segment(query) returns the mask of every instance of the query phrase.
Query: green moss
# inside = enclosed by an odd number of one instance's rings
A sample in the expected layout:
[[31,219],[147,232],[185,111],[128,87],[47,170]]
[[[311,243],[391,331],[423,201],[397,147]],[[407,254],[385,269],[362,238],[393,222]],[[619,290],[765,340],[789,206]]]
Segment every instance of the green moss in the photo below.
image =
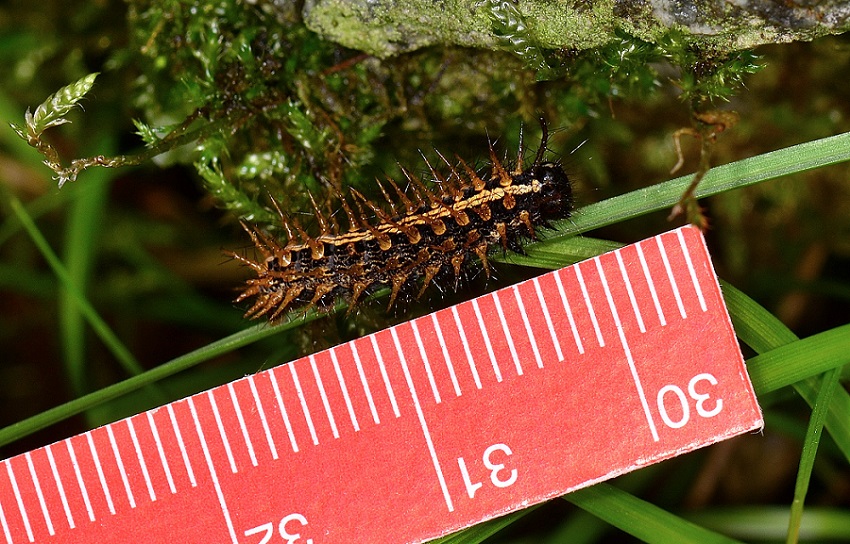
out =
[[[130,41],[120,61],[139,70],[133,96],[144,117],[135,124],[149,148],[143,153],[106,160],[83,159],[74,163],[79,170],[92,165],[116,166],[141,163],[156,154],[171,152],[174,159],[194,162],[211,195],[239,218],[272,227],[278,222],[269,196],[282,203],[287,215],[309,210],[308,191],[324,202],[351,185],[368,194],[374,187],[371,176],[399,173],[394,161],[420,165],[416,151],[424,142],[465,155],[464,132],[475,139],[476,134],[509,132],[506,147],[515,148],[520,122],[532,123],[540,112],[562,124],[578,126],[611,108],[611,100],[646,99],[665,87],[678,88],[692,111],[733,95],[757,67],[750,53],[724,53],[695,46],[691,37],[680,31],[669,31],[654,44],[620,31],[610,32],[600,16],[608,7],[578,5],[568,10],[538,3],[524,4],[493,0],[475,14],[487,18],[481,32],[470,34],[470,40],[483,36],[496,50],[431,49],[381,61],[323,40],[307,28],[293,12],[231,0],[183,2],[174,0],[154,3],[132,2],[129,9]],[[549,49],[553,34],[586,33],[594,38],[581,44],[582,49]],[[456,26],[436,25],[440,32],[457,31],[460,3],[449,3],[445,11],[420,9],[424,17],[450,17]],[[367,22],[372,26],[410,14],[392,13],[389,4],[377,3],[368,12]],[[679,70],[673,81],[660,78],[656,70],[665,61]],[[398,144],[390,155],[376,154],[375,147],[384,137]],[[309,22],[332,3],[308,5]],[[191,154],[174,152],[189,142],[195,144]],[[335,19],[349,21],[347,8],[340,7]],[[397,10],[414,10],[417,4],[393,4]],[[401,34],[412,39],[420,31],[410,28]],[[480,155],[484,146],[479,142],[474,152]]]

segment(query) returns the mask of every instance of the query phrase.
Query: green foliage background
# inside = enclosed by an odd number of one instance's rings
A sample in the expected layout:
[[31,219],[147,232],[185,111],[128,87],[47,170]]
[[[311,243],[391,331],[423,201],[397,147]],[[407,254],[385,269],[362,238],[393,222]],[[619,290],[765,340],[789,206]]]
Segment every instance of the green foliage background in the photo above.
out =
[[[549,147],[577,181],[578,213],[523,256],[506,256],[495,280],[443,301],[436,295],[411,311],[420,313],[540,272],[516,266],[559,267],[615,247],[601,238],[627,244],[679,225],[666,217],[692,176],[663,183],[677,159],[672,135],[683,126],[704,129],[692,116],[719,108],[737,110],[741,120],[718,136],[710,161],[715,165],[698,190],[711,225],[707,237],[768,423],[763,436],[748,436],[644,470],[448,538],[452,542],[582,542],[627,540],[715,542],[729,538],[776,541],[794,537],[787,519],[802,519],[803,535],[814,541],[850,539],[850,403],[842,371],[850,352],[850,231],[849,136],[850,114],[844,75],[850,67],[850,49],[844,36],[742,52],[698,51],[677,31],[653,45],[620,33],[606,46],[582,52],[543,50],[530,41],[508,3],[492,2],[493,31],[502,38],[502,49],[493,51],[435,47],[383,61],[323,41],[300,23],[297,10],[230,0],[70,4],[56,1],[15,3],[0,8],[0,119],[15,123],[69,181],[60,190],[40,155],[11,129],[0,129],[0,427],[0,457],[9,456],[386,326],[402,316],[386,316],[379,301],[353,317],[315,316],[274,327],[246,323],[230,299],[247,272],[223,257],[221,249],[243,249],[248,242],[236,219],[277,229],[268,193],[309,226],[307,188],[333,214],[335,192],[350,186],[374,195],[374,177],[399,176],[399,164],[425,171],[420,151],[434,162],[434,148],[472,160],[485,160],[488,141],[512,157],[522,126],[529,144],[540,136],[535,120],[541,113],[555,130]],[[684,135],[685,173],[699,167],[700,142]],[[65,87],[101,71],[92,88]]]

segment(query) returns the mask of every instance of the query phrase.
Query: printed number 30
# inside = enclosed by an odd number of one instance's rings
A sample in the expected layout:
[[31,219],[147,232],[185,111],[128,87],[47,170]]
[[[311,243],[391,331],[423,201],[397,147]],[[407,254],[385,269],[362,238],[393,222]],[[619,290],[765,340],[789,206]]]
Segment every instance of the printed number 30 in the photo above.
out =
[[[662,387],[657,393],[657,406],[662,419],[667,426],[674,429],[680,428],[686,425],[690,418],[689,402],[681,388],[675,385],[669,384]],[[713,386],[718,384],[717,380],[712,374],[702,373],[692,377],[687,386],[688,394],[695,402],[695,408],[698,415],[704,418],[710,418],[720,413],[723,407],[723,399],[715,399],[713,407],[709,408],[705,405],[711,398],[710,393],[701,393],[697,391],[697,383],[707,381]],[[667,393],[672,393],[680,402],[682,415],[680,419],[674,421],[668,413],[665,402]]]
[[[303,526],[307,525],[307,519],[302,515],[298,513],[293,513],[286,516],[280,521],[278,529],[281,536],[287,544],[293,544],[301,538],[299,533],[290,534],[288,526],[299,524]],[[245,536],[250,536],[256,534],[265,533],[258,544],[265,544],[269,543],[274,533],[274,524],[270,522],[245,531]],[[313,540],[308,538],[305,544],[313,544]]]

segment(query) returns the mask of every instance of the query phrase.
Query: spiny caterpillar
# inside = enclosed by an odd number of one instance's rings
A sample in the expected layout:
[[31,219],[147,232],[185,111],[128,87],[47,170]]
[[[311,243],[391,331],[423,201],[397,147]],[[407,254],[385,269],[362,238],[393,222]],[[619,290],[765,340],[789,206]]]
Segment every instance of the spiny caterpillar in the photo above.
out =
[[[343,195],[337,195],[348,220],[348,231],[342,232],[333,217],[325,218],[310,195],[320,233],[314,237],[278,210],[287,239],[281,244],[259,230],[243,225],[263,259],[257,261],[235,254],[230,255],[255,270],[257,277],[247,280],[247,286],[236,299],[237,303],[255,296],[255,300],[244,316],[252,318],[267,316],[273,322],[288,310],[315,307],[326,310],[339,298],[347,299],[350,310],[365,296],[383,287],[392,288],[388,308],[392,308],[402,292],[406,297],[419,285],[418,299],[435,279],[442,285],[443,278],[453,278],[456,287],[464,267],[476,257],[489,277],[488,250],[494,246],[518,252],[522,251],[521,239],[537,239],[536,228],[551,228],[550,221],[570,217],[573,207],[571,182],[559,163],[543,161],[548,139],[547,127],[541,118],[542,141],[533,162],[525,169],[521,141],[516,166],[509,170],[499,161],[491,144],[489,172],[483,176],[457,156],[458,166],[452,166],[441,153],[437,153],[448,167],[448,175],[442,175],[425,159],[435,183],[435,189],[428,188],[419,178],[402,168],[410,186],[404,191],[392,179],[387,180],[397,198],[393,199],[379,180],[378,185],[390,210],[383,210],[354,189],[349,189],[357,214]],[[373,211],[376,221],[367,217],[366,209]]]

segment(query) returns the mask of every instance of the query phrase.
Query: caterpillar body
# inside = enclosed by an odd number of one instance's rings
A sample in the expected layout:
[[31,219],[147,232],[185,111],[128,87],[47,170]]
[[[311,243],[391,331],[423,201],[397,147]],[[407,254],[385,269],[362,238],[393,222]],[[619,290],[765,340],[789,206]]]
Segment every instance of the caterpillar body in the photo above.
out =
[[[457,284],[465,267],[476,260],[489,276],[488,251],[494,247],[521,252],[523,240],[538,238],[537,229],[551,228],[551,221],[569,217],[574,209],[571,181],[559,163],[544,161],[548,134],[543,122],[542,142],[533,162],[524,167],[522,144],[514,167],[506,167],[497,157],[491,144],[489,172],[481,174],[458,157],[455,167],[441,155],[449,170],[442,175],[425,160],[435,182],[432,189],[407,170],[402,170],[409,183],[404,191],[392,180],[387,180],[395,198],[378,182],[388,208],[380,207],[352,188],[350,197],[339,196],[341,207],[347,215],[348,228],[344,233],[333,218],[321,214],[311,197],[320,233],[316,236],[309,235],[294,221],[280,214],[287,240],[279,242],[259,230],[243,225],[263,259],[257,261],[231,252],[232,256],[256,272],[236,299],[237,303],[253,297],[253,304],[244,315],[251,318],[266,316],[274,322],[288,310],[331,307],[339,298],[347,299],[350,310],[372,292],[385,287],[390,288],[389,309],[402,297],[421,297],[431,283],[438,282],[442,287],[446,279]],[[375,215],[369,220],[367,209]]]

